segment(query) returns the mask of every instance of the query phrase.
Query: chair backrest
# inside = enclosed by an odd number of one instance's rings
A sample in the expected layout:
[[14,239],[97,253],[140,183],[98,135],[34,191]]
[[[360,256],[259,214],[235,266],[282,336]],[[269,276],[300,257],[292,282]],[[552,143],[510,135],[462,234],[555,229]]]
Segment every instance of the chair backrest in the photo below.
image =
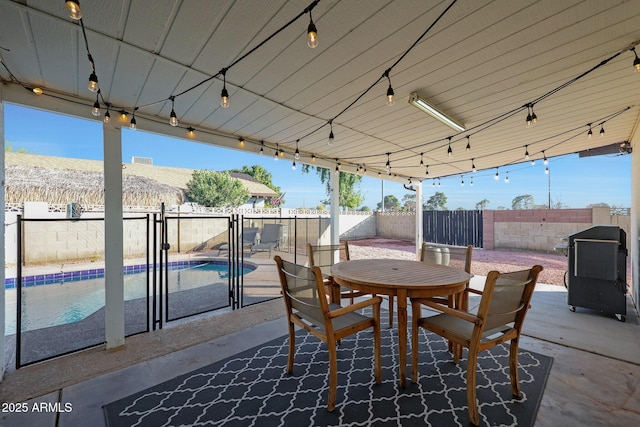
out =
[[543,267],[536,265],[530,269],[500,274],[496,270],[488,273],[478,311],[477,316],[483,319],[482,333],[485,337],[493,331],[508,328],[513,328],[520,332],[527,311],[530,303],[538,276]]
[[276,243],[279,241],[282,224],[270,224],[268,223],[263,225],[263,229],[262,233],[260,237],[260,243]]
[[319,267],[323,274],[327,275],[330,274],[330,268],[337,262],[350,260],[348,242],[344,242],[336,245],[314,245],[308,244],[308,251],[307,251],[310,267]]
[[280,256],[275,256],[274,259],[277,265],[282,290],[288,315],[299,313],[300,317],[314,320],[320,325],[324,325],[326,320],[324,314],[329,311],[326,292],[323,282],[322,275],[318,267],[310,268],[282,260]]
[[436,245],[423,242],[421,252],[421,261],[430,264],[435,264],[452,266],[457,268],[464,269],[467,273],[471,273],[471,264],[473,248],[473,245],[463,246],[441,245]]
[[258,228],[256,227],[247,227],[242,229],[242,241],[245,243],[252,243],[255,241],[257,233],[258,233]]

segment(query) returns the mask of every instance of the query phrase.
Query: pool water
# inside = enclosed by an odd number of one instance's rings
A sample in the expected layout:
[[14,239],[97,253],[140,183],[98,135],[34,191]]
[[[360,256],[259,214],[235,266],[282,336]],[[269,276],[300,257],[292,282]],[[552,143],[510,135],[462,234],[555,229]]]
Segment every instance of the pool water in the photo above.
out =
[[[84,319],[104,306],[105,297],[104,286],[104,276],[90,279],[61,281],[60,283],[22,287],[22,332],[76,322]],[[211,263],[198,263],[193,265],[183,265],[168,270],[169,293],[218,284],[226,288],[228,281],[228,273],[227,264]],[[146,272],[124,274],[124,300],[146,298],[147,278]],[[16,334],[16,324],[17,288],[5,289],[6,311],[5,335]],[[241,274],[246,274],[254,270],[255,266],[245,265]]]

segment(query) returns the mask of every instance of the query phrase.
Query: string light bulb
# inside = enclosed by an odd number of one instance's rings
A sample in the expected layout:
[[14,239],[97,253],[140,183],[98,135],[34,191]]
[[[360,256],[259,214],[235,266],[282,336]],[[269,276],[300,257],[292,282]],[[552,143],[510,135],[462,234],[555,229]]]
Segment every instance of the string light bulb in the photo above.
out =
[[474,158],[470,159],[472,160],[472,172],[476,172],[476,170],[477,170],[475,165]]
[[590,122],[588,125],[589,126],[589,130],[587,134],[588,139],[591,139],[593,135],[591,124]]
[[34,87],[33,89],[32,87],[32,92],[37,95],[42,95],[43,93],[43,92],[42,88],[38,87]]
[[340,171],[340,166],[341,166],[340,162],[337,162],[336,165],[335,170],[335,174],[338,175],[339,175]]
[[135,110],[132,116],[132,118],[130,122],[130,129],[135,130],[137,129],[137,122],[135,118]]
[[310,22],[308,26],[307,35],[307,43],[308,47],[313,49],[317,47],[318,45],[318,34],[317,29],[312,19],[311,11],[309,11]]
[[499,180],[499,170],[500,169],[496,168],[496,172],[494,178],[494,180]]
[[292,170],[296,170],[297,166],[296,165],[295,159],[292,164]]
[[464,187],[464,179],[462,176],[461,181],[461,187]]
[[174,110],[174,96],[171,96],[170,101],[171,99],[171,109],[170,118],[169,122],[172,127],[174,127],[178,126],[179,123],[178,122],[177,116]]
[[121,121],[125,121],[126,120],[127,112],[124,110],[120,110],[120,119]]
[[96,93],[99,89],[98,79],[96,74],[95,71],[92,71],[89,77],[87,88],[92,92]]
[[226,73],[227,69],[225,67],[221,72],[221,73],[223,77],[223,88],[221,92],[221,96],[220,105],[224,108],[228,108],[229,106],[229,94],[226,87]]
[[527,127],[531,127],[537,123],[538,119],[533,109],[534,107],[532,103],[528,103],[530,104],[527,104],[527,108],[528,114],[526,120],[526,125]]
[[78,0],[66,0],[65,3],[69,11],[69,17],[74,20],[80,20],[82,17],[82,11],[80,7],[79,2]]
[[390,159],[390,153],[386,153],[387,155],[387,160],[385,166],[386,171],[389,175],[391,170]]
[[545,171],[544,173],[548,175],[549,173],[549,168],[547,167],[546,166]]
[[313,153],[311,156],[311,162],[314,163],[315,163],[316,159],[316,157]]
[[261,155],[265,154],[264,153],[264,141],[261,141],[261,145],[259,153]]
[[276,144],[276,149],[274,153],[274,159],[276,162],[279,158],[278,144]]
[[634,69],[636,73],[640,73],[640,59],[635,49],[635,48],[630,49],[634,52],[635,58],[633,63]]
[[505,183],[507,183],[508,185],[509,181],[508,170],[506,173],[505,179]]
[[453,154],[451,146],[451,141],[452,137],[448,137],[448,145],[447,154],[449,158],[451,158]]
[[599,132],[601,138],[602,137],[603,137],[605,133],[605,131],[603,127],[603,124],[601,124],[601,128]]
[[420,153],[420,161],[419,166],[422,166],[420,167],[424,166],[423,155],[423,153]]
[[542,151],[543,155],[543,163],[544,165],[548,165],[548,158],[547,158],[544,150]]
[[106,105],[106,110],[103,121],[104,121],[105,124],[111,123],[110,122],[111,117],[109,109],[109,104]]
[[101,113],[100,109],[100,105],[98,97],[99,97],[99,92],[96,96],[96,100],[93,105],[92,111],[92,115],[96,117],[99,117]]
[[334,135],[332,125],[332,120],[333,119],[329,120],[330,128],[330,133],[328,139],[328,144],[329,146],[333,146],[334,144]]
[[467,139],[466,152],[469,152],[471,148],[470,143],[470,135],[467,135],[466,137]]
[[429,173],[429,169],[428,171],[429,165],[426,165],[425,173],[428,177]]
[[298,146],[299,142],[299,140],[296,140],[296,149],[294,154],[294,158],[297,160],[301,159],[300,158],[300,154]]
[[188,134],[189,137],[194,137],[195,131],[196,130],[192,127],[190,126],[187,128]]
[[528,150],[528,145],[525,145],[525,153],[524,160],[529,160],[530,158],[530,156]]
[[238,143],[240,147],[244,147],[244,138],[240,137],[238,140]]
[[388,106],[394,106],[396,101],[394,91],[392,87],[389,75],[390,69],[387,69],[384,74],[384,75],[387,79],[389,84],[386,95],[386,105]]

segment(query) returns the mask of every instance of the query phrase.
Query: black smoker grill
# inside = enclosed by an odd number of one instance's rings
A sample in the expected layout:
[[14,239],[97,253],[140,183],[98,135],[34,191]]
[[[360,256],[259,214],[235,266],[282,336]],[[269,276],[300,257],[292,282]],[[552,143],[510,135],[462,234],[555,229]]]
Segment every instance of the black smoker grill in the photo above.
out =
[[618,320],[625,321],[626,309],[626,262],[627,252],[625,231],[616,226],[595,226],[574,234],[568,237],[568,301],[571,311],[575,311],[576,307],[590,308],[615,315]]

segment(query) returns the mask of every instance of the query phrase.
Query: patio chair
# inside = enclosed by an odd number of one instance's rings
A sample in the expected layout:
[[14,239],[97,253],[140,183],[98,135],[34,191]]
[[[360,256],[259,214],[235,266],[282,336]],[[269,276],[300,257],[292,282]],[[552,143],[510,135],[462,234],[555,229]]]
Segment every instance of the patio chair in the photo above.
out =
[[[330,273],[331,267],[336,261],[336,251],[339,255],[337,262],[350,260],[348,241],[336,245],[312,245],[308,243],[308,252],[309,266],[312,267],[316,266],[320,268],[326,285],[330,289],[334,285],[332,277]],[[352,305],[355,297],[363,296],[368,294],[344,287],[340,287],[340,299],[344,299],[349,298]],[[389,326],[393,327],[393,296],[389,296]]]
[[[295,334],[294,325],[298,326],[327,344],[329,356],[329,388],[327,404],[327,411],[333,411],[336,403],[337,387],[337,342],[343,338],[369,328],[373,328],[373,337],[374,375],[376,383],[381,383],[381,350],[380,327],[380,297],[373,297],[348,306],[342,307],[338,304],[330,304],[327,299],[326,290],[319,267],[309,268],[282,260],[278,255],[274,257],[277,266],[288,318],[289,346],[287,373],[292,374],[295,351]],[[372,318],[355,312],[366,307],[372,307],[373,313]]]
[[[241,236],[242,242],[242,249],[251,248],[255,243],[258,232],[258,227],[243,227]],[[218,256],[222,250],[228,251],[229,247],[228,243],[224,243],[218,247]]]
[[[441,245],[433,245],[423,241],[421,251],[421,262],[440,265],[450,266],[461,269],[471,274],[471,265],[473,249],[473,245],[463,246]],[[463,310],[468,310],[469,290],[469,282],[467,282],[465,290],[461,298],[461,303],[459,308]],[[438,297],[430,298],[431,302],[446,303],[450,307],[454,307],[454,295],[447,297]],[[450,341],[448,349],[454,353],[454,358],[459,359],[461,355],[462,348]]]
[[271,257],[271,250],[272,250],[279,246],[282,224],[264,224],[262,232],[260,235],[259,242],[251,246],[251,254],[255,251],[268,251]]
[[[518,345],[523,324],[531,299],[538,276],[543,267],[535,264],[531,269],[507,273],[492,271],[488,274],[483,291],[469,290],[482,295],[477,310],[470,311],[457,309],[428,299],[416,299],[412,301],[412,381],[417,383],[418,377],[419,326],[429,330],[455,343],[468,349],[466,382],[468,407],[471,422],[475,425],[479,425],[479,416],[476,395],[476,365],[479,352],[510,341],[509,359],[512,396],[520,397],[518,373]],[[442,313],[431,317],[422,317],[422,303]],[[454,353],[454,363],[458,363],[459,359]]]

